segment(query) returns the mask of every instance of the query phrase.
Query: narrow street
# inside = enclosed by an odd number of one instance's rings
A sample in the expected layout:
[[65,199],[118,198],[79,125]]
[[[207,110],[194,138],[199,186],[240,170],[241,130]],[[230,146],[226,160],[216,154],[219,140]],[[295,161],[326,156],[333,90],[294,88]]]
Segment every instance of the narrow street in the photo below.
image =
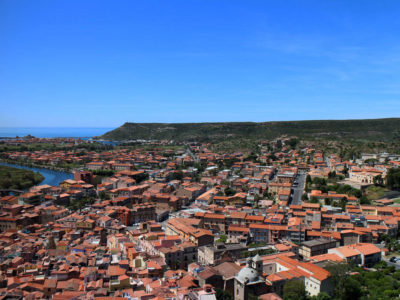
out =
[[292,199],[291,204],[297,205],[301,205],[302,201],[301,198],[304,192],[306,176],[304,173],[298,173],[298,174],[295,179],[295,182],[297,182],[297,184],[295,183],[292,190],[291,199]]

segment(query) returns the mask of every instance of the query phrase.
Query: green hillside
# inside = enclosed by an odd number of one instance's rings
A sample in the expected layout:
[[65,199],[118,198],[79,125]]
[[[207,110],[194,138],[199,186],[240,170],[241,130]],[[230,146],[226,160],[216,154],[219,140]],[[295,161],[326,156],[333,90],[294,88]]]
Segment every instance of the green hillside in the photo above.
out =
[[232,138],[261,139],[269,139],[278,137],[284,135],[316,139],[325,139],[334,140],[339,138],[344,139],[354,139],[376,141],[392,141],[400,138],[400,118],[384,119],[348,120],[324,120],[302,121],[262,122],[263,123],[243,122],[207,123],[127,123],[107,133],[99,138],[109,140],[128,140],[145,139],[185,141],[219,141]]

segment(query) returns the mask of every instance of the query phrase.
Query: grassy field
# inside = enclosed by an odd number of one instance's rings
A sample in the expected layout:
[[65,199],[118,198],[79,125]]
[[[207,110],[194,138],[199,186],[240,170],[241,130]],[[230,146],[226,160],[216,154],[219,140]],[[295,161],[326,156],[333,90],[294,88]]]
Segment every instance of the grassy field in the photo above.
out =
[[384,197],[386,192],[390,191],[387,188],[378,186],[369,186],[366,190],[366,194],[368,199],[371,200],[376,200]]

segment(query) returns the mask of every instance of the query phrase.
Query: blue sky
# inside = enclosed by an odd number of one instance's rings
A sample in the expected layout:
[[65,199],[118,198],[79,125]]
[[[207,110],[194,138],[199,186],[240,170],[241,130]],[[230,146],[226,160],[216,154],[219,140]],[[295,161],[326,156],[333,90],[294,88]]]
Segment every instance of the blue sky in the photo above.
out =
[[251,121],[400,117],[400,1],[339,1],[235,1],[203,0],[161,1],[39,0],[0,0],[0,127],[41,127],[45,126],[98,127],[118,126],[125,122],[174,122]]

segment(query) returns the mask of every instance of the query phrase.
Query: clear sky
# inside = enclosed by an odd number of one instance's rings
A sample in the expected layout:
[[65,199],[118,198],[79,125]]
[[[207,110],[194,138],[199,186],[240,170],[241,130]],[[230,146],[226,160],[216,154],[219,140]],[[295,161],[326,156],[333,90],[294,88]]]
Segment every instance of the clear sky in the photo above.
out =
[[400,1],[352,0],[339,1],[317,0],[284,1],[186,0],[135,1],[67,0],[0,0],[0,127],[58,126],[97,127],[118,126],[127,121],[134,122],[252,121],[400,117]]

